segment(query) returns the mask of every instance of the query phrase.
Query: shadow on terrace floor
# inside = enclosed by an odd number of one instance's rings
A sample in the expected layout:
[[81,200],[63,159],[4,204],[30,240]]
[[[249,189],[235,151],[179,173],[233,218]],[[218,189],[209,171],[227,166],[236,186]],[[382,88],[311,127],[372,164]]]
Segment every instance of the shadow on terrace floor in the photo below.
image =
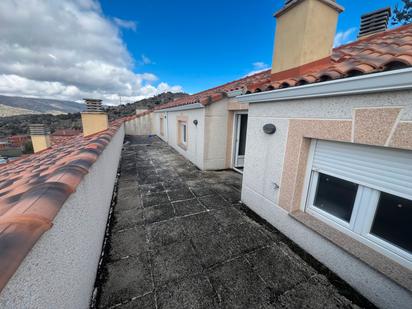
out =
[[[360,298],[352,290],[339,287],[304,260],[290,248],[290,242],[278,232],[256,221],[240,202],[241,175],[231,171],[201,172],[192,164],[156,137],[126,137],[126,142],[122,155],[117,204],[114,209],[114,215],[109,242],[109,257],[102,271],[100,307],[137,308],[182,308],[276,308],[280,307],[295,308],[356,307],[352,301],[358,302]],[[350,300],[343,295],[349,295]]]

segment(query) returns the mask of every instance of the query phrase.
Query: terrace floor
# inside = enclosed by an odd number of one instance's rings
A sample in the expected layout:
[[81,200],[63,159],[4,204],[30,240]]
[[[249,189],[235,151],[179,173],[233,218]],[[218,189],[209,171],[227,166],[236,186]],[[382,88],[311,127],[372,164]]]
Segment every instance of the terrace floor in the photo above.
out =
[[97,306],[104,308],[190,308],[303,308],[349,308],[358,307],[360,296],[321,267],[316,267],[290,240],[260,220],[240,202],[241,175],[231,171],[203,172],[159,139],[154,137],[127,137],[122,154],[117,198],[109,241],[108,257],[98,278],[101,292]]

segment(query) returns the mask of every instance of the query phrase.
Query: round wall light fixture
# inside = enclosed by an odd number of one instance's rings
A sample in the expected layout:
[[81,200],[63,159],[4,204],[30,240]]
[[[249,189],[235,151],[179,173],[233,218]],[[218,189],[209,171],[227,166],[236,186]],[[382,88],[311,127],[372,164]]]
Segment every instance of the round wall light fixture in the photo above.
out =
[[276,126],[273,124],[265,124],[263,127],[263,129],[264,133],[269,134],[274,134],[276,131]]
[[194,120],[193,123],[196,127],[198,124],[198,120]]

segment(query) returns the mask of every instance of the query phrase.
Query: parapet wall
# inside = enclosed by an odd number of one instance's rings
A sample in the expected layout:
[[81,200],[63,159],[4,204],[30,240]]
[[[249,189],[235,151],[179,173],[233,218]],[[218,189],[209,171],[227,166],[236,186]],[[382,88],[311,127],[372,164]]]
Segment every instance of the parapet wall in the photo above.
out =
[[122,124],[97,160],[90,168],[89,172],[66,201],[54,220],[52,228],[44,234],[31,250],[8,283],[0,293],[0,308],[88,308],[94,285],[111,199],[125,132]]
[[154,114],[150,112],[143,112],[136,117],[130,120],[126,121],[125,122],[125,134],[128,135],[150,135],[154,134]]

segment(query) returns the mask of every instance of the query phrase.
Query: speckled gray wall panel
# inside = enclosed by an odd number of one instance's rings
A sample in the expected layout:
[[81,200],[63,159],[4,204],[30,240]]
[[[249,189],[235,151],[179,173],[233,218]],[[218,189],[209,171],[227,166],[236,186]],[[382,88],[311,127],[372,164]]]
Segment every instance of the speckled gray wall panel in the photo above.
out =
[[124,130],[123,125],[75,191],[65,203],[55,219],[53,228],[44,234],[25,259],[0,295],[0,308],[26,309],[63,308],[77,309],[88,308],[92,293],[109,209],[124,136]]

